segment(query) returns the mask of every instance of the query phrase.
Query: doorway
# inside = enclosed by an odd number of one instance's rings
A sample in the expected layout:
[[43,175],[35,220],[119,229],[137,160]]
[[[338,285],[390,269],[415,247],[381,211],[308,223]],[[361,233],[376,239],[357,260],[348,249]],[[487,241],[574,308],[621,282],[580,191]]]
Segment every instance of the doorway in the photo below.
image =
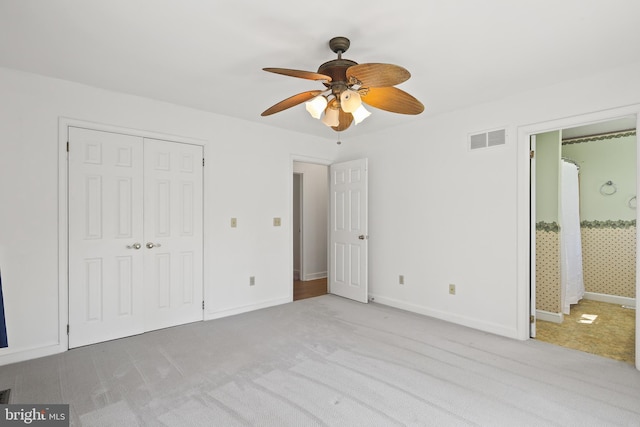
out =
[[293,301],[327,294],[328,260],[328,211],[329,189],[328,166],[320,164],[293,161],[293,213]]
[[[532,148],[535,152],[531,181],[532,255],[534,259],[531,268],[532,295],[531,302],[535,318],[531,336],[544,341],[635,364],[636,321],[635,317],[637,252],[635,195],[637,178],[636,116],[549,131],[532,136]],[[576,169],[578,189],[574,197],[577,235],[571,236],[567,231],[571,228],[565,215],[569,208],[568,197],[562,192],[568,182],[568,174],[559,172],[564,169]],[[573,282],[579,282],[583,289],[576,297],[572,286],[578,286]],[[571,256],[571,245],[578,247],[575,256]],[[568,274],[572,265],[578,265],[573,274]]]

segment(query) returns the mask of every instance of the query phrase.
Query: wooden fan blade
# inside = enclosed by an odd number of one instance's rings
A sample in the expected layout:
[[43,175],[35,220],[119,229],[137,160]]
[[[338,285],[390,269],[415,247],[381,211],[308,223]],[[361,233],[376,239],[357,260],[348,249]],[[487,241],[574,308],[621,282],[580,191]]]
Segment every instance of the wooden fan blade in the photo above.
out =
[[346,71],[346,75],[349,80],[352,76],[362,83],[362,86],[371,87],[379,87],[394,86],[408,80],[411,76],[408,70],[400,66],[391,64],[377,63],[365,63],[349,67]]
[[272,106],[263,112],[260,116],[267,116],[279,112],[297,105],[303,102],[309,101],[323,92],[324,91],[318,90],[313,91],[309,91],[300,93],[290,97]]
[[347,113],[340,109],[339,112],[339,125],[337,126],[333,126],[332,129],[339,132],[345,130],[350,127],[350,126],[353,121],[353,116],[351,113]]
[[290,69],[280,68],[263,68],[264,71],[300,78],[311,80],[317,80],[330,82],[332,80],[331,77],[326,75],[307,71]]
[[415,115],[422,113],[424,110],[424,105],[413,96],[395,87],[370,87],[366,95],[361,94],[362,103],[363,102],[376,108],[396,113]]

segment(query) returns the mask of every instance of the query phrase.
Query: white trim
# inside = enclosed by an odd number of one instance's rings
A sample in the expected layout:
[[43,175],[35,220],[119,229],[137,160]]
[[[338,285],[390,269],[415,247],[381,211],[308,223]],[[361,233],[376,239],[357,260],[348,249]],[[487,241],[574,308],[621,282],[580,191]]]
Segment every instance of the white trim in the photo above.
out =
[[279,305],[291,302],[291,298],[287,297],[267,300],[257,303],[241,306],[223,309],[215,311],[211,311],[206,313],[205,321],[217,319],[227,317],[252,311]]
[[[531,135],[556,130],[618,119],[635,115],[637,122],[637,126],[640,127],[640,103],[625,106],[548,121],[518,126],[517,131],[518,137],[516,150],[517,154],[517,284],[517,295],[516,299],[517,309],[517,338],[524,340],[528,339],[529,330],[530,276],[530,211],[531,207],[529,197],[530,179],[529,140]],[[636,316],[636,354],[640,354],[640,316]],[[636,295],[640,293],[640,263],[636,262]],[[640,254],[640,230],[639,228],[636,250],[637,259]],[[636,357],[636,368],[640,371],[640,357]],[[640,150],[637,150],[637,164],[640,164]],[[640,187],[640,174],[638,174],[636,186]]]
[[328,271],[323,271],[325,272],[321,272],[306,274],[302,280],[305,281],[315,280],[325,278],[329,277],[328,276]]
[[[0,355],[0,366],[11,364],[52,355],[67,351],[67,349],[60,344],[55,344],[53,345],[46,345],[41,347],[37,347],[19,350],[8,354]],[[65,337],[66,335],[66,325],[65,327]]]
[[369,293],[368,298],[369,302],[381,304],[423,315],[475,329],[511,338],[518,338],[516,329],[508,328],[502,324],[494,323],[455,314],[445,311],[430,309],[422,306],[391,298],[389,298],[375,294]]
[[[530,172],[529,199],[531,204],[530,215],[530,242],[529,247],[530,253],[529,270],[530,274],[529,291],[529,296],[530,300],[529,307],[529,313],[537,318],[536,302],[537,282],[536,269],[532,266],[537,258],[536,245],[537,240],[536,227],[537,222],[536,209],[537,200],[535,196],[537,189],[536,161],[535,155],[529,160]],[[528,150],[535,152],[537,149],[537,136],[532,134],[529,138]],[[534,339],[537,335],[537,325],[535,321],[529,323],[529,337]]]
[[614,304],[630,306],[636,306],[636,299],[634,298],[605,294],[590,292],[584,292],[584,299],[589,300],[597,301]]
[[555,313],[542,310],[536,310],[536,320],[540,320],[545,321],[556,323],[562,323],[564,319],[564,317],[563,313]]
[[[75,127],[122,134],[195,145],[203,146],[203,155],[206,159],[206,140],[122,127],[101,123],[93,122],[65,117],[59,117],[58,132],[59,157],[58,162],[58,270],[59,342],[57,346],[58,352],[68,351],[68,336],[66,330],[69,321],[68,302],[68,244],[68,160],[67,146],[68,138],[68,127]],[[204,284],[207,283],[206,271],[203,266],[203,298],[206,300],[206,288]],[[206,170],[203,170],[203,210],[205,206],[204,199],[204,187]],[[203,212],[203,235],[206,228],[206,216]],[[206,253],[203,245],[203,259],[206,259]]]

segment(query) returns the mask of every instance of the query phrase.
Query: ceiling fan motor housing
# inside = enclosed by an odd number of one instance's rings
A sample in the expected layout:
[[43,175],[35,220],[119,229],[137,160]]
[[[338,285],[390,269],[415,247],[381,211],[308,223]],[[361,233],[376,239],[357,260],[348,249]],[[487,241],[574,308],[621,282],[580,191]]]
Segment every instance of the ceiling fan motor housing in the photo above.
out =
[[338,85],[347,86],[347,81],[346,70],[353,65],[358,65],[357,62],[347,59],[336,59],[323,63],[318,69],[318,73],[331,77],[331,82],[322,82],[325,86],[333,88],[333,86]]

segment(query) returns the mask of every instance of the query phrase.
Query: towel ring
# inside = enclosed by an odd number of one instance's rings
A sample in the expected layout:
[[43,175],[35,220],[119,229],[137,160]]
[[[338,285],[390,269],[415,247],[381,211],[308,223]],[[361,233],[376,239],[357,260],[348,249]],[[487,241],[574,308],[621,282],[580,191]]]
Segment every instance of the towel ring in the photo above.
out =
[[637,203],[636,196],[632,196],[628,201],[628,207],[632,209],[636,209]]
[[615,194],[617,192],[617,188],[615,184],[611,181],[606,181],[600,188],[600,193],[603,195],[607,196]]

